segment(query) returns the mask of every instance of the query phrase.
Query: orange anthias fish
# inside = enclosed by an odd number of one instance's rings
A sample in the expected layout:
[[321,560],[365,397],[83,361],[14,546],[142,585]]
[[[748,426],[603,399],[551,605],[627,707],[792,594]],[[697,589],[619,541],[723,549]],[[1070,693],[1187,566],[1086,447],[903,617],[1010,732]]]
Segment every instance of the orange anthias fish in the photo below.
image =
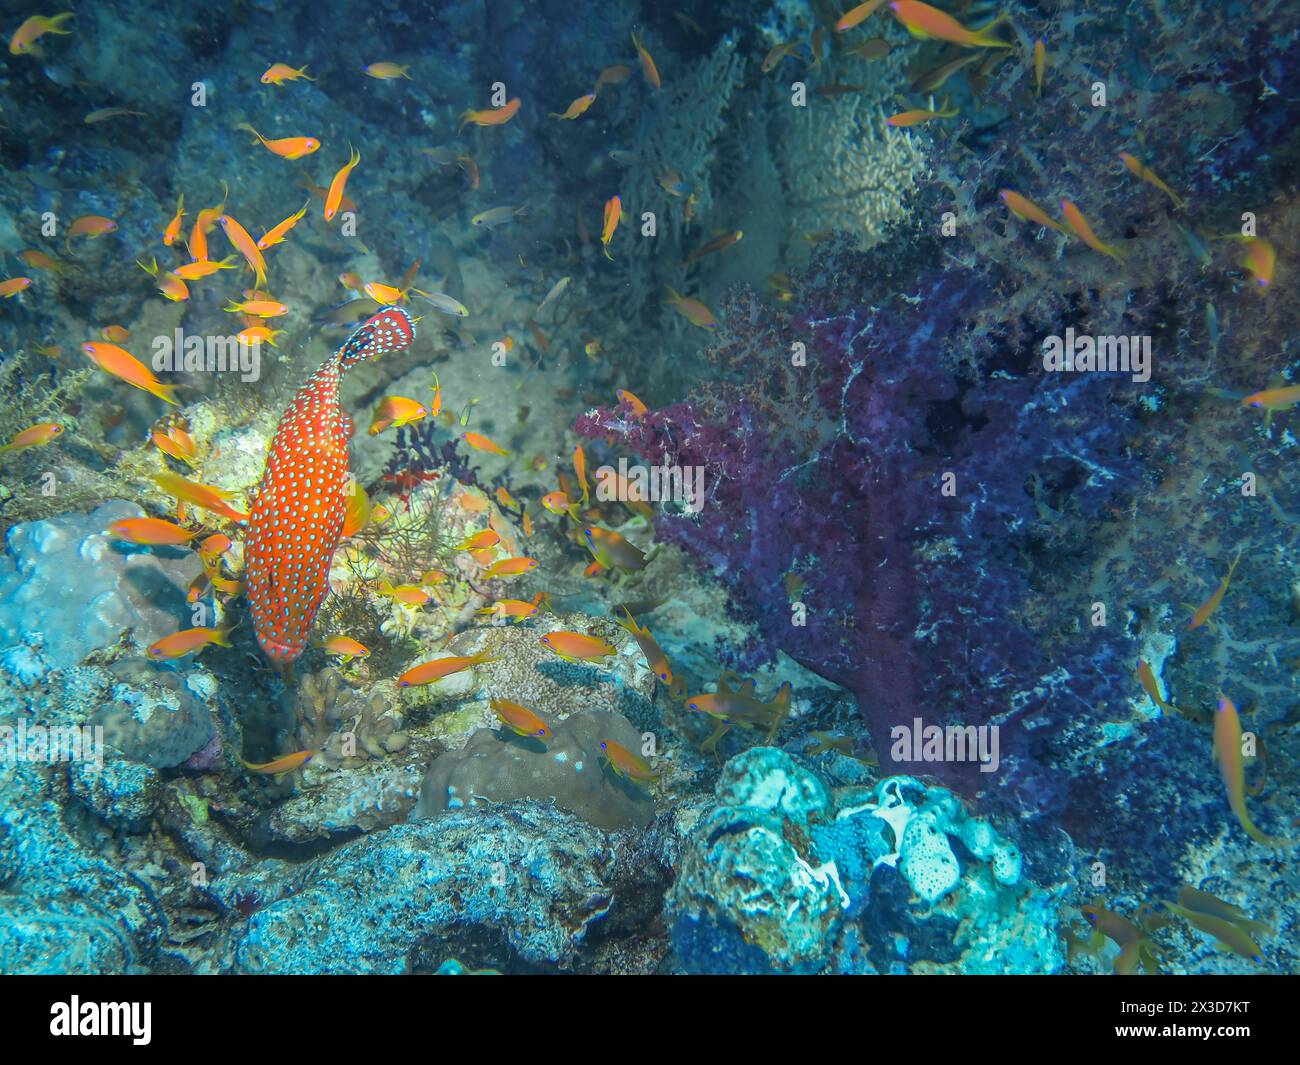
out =
[[1145,181],[1168,195],[1176,207],[1182,209],[1185,205],[1185,201],[1151,170],[1129,153],[1121,152],[1119,156],[1127,169],[1141,180]]
[[1062,212],[1069,230],[1092,249],[1117,261],[1123,261],[1124,252],[1116,246],[1105,244],[1096,236],[1086,218],[1075,204],[1066,198],[1061,201]]
[[163,244],[169,247],[173,245],[179,237],[181,227],[181,223],[185,213],[183,209],[184,196],[182,192],[179,197],[176,212],[165,228],[162,238]]
[[1252,237],[1239,238],[1246,244],[1246,252],[1241,263],[1253,276],[1257,284],[1265,288],[1272,284],[1276,261],[1276,251],[1272,244],[1262,238]]
[[937,39],[964,47],[1011,48],[1012,44],[992,36],[991,31],[998,25],[1008,20],[1009,16],[1004,13],[977,30],[971,30],[963,26],[950,15],[918,0],[894,0],[889,5],[896,19],[915,37],[922,39]]
[[259,644],[273,661],[290,664],[302,654],[312,625],[329,586],[329,567],[343,527],[348,500],[346,490],[349,466],[348,441],[353,429],[351,419],[339,409],[339,383],[344,370],[371,357],[408,347],[416,335],[410,315],[398,308],[387,308],[361,325],[300,389],[281,420],[273,437],[262,482],[253,501],[245,550],[244,584]]
[[1213,753],[1226,789],[1230,808],[1245,831],[1256,841],[1271,847],[1290,847],[1293,841],[1270,836],[1264,833],[1253,824],[1245,805],[1244,768],[1242,746],[1242,733],[1238,712],[1230,699],[1221,695],[1215,715]]
[[401,78],[408,80],[413,80],[409,74],[409,65],[402,65],[389,61],[382,61],[369,64],[364,70],[367,75],[378,80],[391,80]]
[[162,384],[151,370],[122,348],[106,342],[87,342],[82,345],[82,351],[101,369],[135,387],[148,392],[170,404],[179,405],[174,395],[177,386]]
[[249,763],[240,756],[240,762],[250,771],[268,775],[274,775],[291,772],[306,764],[318,752],[313,750],[303,750],[285,755],[268,762],[259,764]]
[[493,697],[490,701],[491,708],[503,724],[518,735],[528,738],[549,738],[553,730],[539,715],[518,703]]
[[187,544],[199,533],[195,530],[188,530],[169,521],[153,518],[130,518],[113,522],[105,533],[115,538],[143,545],[160,545],[177,546]]
[[616,394],[619,401],[626,404],[631,408],[634,418],[639,420],[645,417],[648,412],[648,408],[645,403],[629,390],[621,388],[617,390]]
[[621,621],[617,622],[632,634],[645,657],[649,668],[663,684],[671,689],[673,684],[673,674],[666,656],[653,637],[649,629],[639,624],[629,610],[625,607],[626,622]]
[[224,214],[218,219],[228,240],[243,256],[255,275],[255,285],[261,289],[266,283],[265,260],[258,245],[244,227],[232,215]]
[[867,2],[858,5],[843,15],[836,23],[834,27],[835,32],[842,33],[859,25],[883,4],[885,0],[867,0]]
[[372,422],[368,431],[369,435],[376,435],[391,427],[400,427],[421,420],[429,413],[426,407],[414,400],[399,396],[389,396],[383,398],[373,413]]
[[1300,403],[1300,386],[1287,386],[1278,388],[1259,391],[1246,396],[1242,401],[1243,406],[1263,409],[1266,413],[1266,426],[1270,424],[1273,413],[1291,408]]
[[541,503],[544,509],[553,514],[568,514],[575,522],[579,520],[578,513],[578,505],[570,500],[569,496],[565,492],[557,490],[547,494],[541,498]]
[[573,467],[582,488],[582,505],[586,506],[589,501],[589,486],[586,471],[586,462],[585,453],[581,445],[576,445],[573,457]]
[[557,631],[541,637],[540,642],[548,649],[564,660],[575,663],[601,659],[615,654],[616,650],[611,644],[601,638],[571,631]]
[[47,444],[57,438],[63,431],[64,427],[56,423],[40,423],[17,433],[8,443],[0,447],[0,453],[5,453]]
[[545,593],[539,592],[532,601],[507,599],[498,600],[491,605],[480,609],[478,613],[482,615],[490,615],[499,620],[508,620],[523,621],[535,614],[544,598]]
[[715,317],[708,307],[698,300],[681,296],[672,288],[668,287],[669,297],[668,304],[689,321],[693,324],[703,328],[717,328],[718,323]]
[[551,113],[550,117],[554,119],[567,120],[575,120],[587,111],[595,101],[597,95],[593,92],[579,97],[573,101],[563,113]]
[[73,31],[64,28],[65,23],[75,15],[71,12],[66,12],[52,17],[33,15],[23,22],[10,40],[9,49],[11,55],[22,55],[26,54],[41,55],[41,48],[34,43],[38,38],[46,34],[67,35]]
[[150,658],[171,659],[180,657],[193,653],[213,644],[227,648],[231,646],[228,639],[231,628],[217,629],[209,627],[197,627],[176,632],[159,640],[146,650]]
[[1196,611],[1187,627],[1190,631],[1204,625],[1220,606],[1242,554],[1240,548],[1230,565],[1227,573],[1216,590],[1206,602]]
[[180,501],[192,504],[202,509],[208,510],[239,524],[245,524],[249,516],[234,509],[229,502],[233,497],[234,493],[189,480],[169,471],[164,471],[155,475],[153,479],[160,489]]
[[604,209],[603,224],[601,241],[606,258],[612,260],[609,250],[609,246],[622,214],[621,198],[616,194],[606,202]]
[[264,84],[280,85],[287,81],[294,81],[300,79],[317,80],[306,73],[306,64],[301,68],[294,68],[282,62],[276,62],[261,76],[260,81]]
[[517,96],[501,107],[478,110],[468,109],[462,116],[461,130],[467,124],[474,124],[480,126],[495,126],[504,124],[516,115],[520,107],[520,100]]
[[327,221],[331,221],[337,213],[344,198],[344,190],[350,174],[360,161],[360,154],[350,146],[350,155],[348,163],[341,167],[332,180],[325,198],[323,217]]
[[998,196],[1011,212],[1020,219],[1040,225],[1045,226],[1062,233],[1066,232],[1065,228],[1047,215],[1045,211],[1031,200],[1012,190],[1006,189],[1000,189]]
[[501,537],[495,530],[487,529],[470,535],[455,546],[455,550],[462,550],[473,551],[493,547],[501,541]]
[[28,277],[17,277],[0,282],[0,297],[9,298],[13,297],[25,290],[32,284],[32,278]]
[[640,42],[637,36],[633,31],[632,41],[637,51],[643,75],[647,83],[654,90],[659,90],[661,86],[661,79],[655,61],[647,49]]
[[299,211],[289,216],[265,233],[256,243],[257,248],[264,251],[275,245],[284,241],[285,236],[306,214],[310,201],[307,201]]
[[612,771],[621,777],[625,777],[639,783],[647,783],[657,779],[657,775],[646,761],[634,752],[613,740],[603,739],[600,743],[600,749]]
[[160,451],[169,456],[192,466],[196,465],[196,446],[192,438],[183,430],[177,427],[166,430],[156,430],[151,435],[151,440]]
[[246,123],[240,123],[235,128],[252,132],[260,143],[274,154],[289,160],[297,160],[318,150],[322,144],[317,138],[306,136],[269,139],[260,134],[255,128]]
[[338,635],[327,639],[322,646],[326,653],[339,656],[344,663],[348,662],[357,657],[365,657],[370,653],[368,648],[351,637]]
[[463,432],[462,437],[468,445],[477,450],[508,457],[510,451],[503,448],[493,440],[481,434],[473,432]]
[[479,664],[498,660],[496,656],[482,653],[470,656],[449,657],[430,661],[417,665],[400,676],[396,682],[399,687],[417,686],[435,682]]
[[520,557],[506,558],[492,564],[484,573],[485,579],[493,579],[503,577],[517,576],[536,568],[538,561],[534,558],[522,556]]
[[885,121],[887,125],[897,128],[908,127],[924,123],[932,119],[955,117],[959,111],[954,107],[941,107],[941,110],[919,109],[912,109],[889,116]]
[[115,221],[104,216],[89,215],[79,217],[70,224],[66,236],[69,238],[78,236],[97,237],[116,231],[118,227]]

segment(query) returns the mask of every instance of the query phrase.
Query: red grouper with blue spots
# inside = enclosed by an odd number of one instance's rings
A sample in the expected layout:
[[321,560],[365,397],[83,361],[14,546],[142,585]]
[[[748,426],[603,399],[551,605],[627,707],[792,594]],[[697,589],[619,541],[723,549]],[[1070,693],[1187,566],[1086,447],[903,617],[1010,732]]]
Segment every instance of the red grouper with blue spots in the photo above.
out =
[[318,611],[328,589],[330,566],[343,529],[348,491],[349,459],[348,441],[353,431],[352,419],[339,408],[339,384],[344,369],[379,354],[405,349],[415,339],[414,320],[402,309],[389,306],[363,323],[300,389],[282,418],[271,443],[264,474],[250,513],[245,550],[245,588],[259,644],[270,659],[279,664],[291,664],[302,654]]

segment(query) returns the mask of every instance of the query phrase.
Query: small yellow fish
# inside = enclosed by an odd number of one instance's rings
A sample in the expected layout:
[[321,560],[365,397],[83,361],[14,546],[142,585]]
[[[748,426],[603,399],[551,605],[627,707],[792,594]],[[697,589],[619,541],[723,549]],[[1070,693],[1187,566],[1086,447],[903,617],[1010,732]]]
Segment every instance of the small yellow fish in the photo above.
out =
[[1140,179],[1152,185],[1169,196],[1176,208],[1182,209],[1185,205],[1185,201],[1151,170],[1129,153],[1122,152],[1118,154],[1127,169]]
[[573,101],[563,113],[551,113],[550,118],[564,120],[575,120],[587,111],[597,98],[594,92],[579,97]]
[[1230,808],[1247,834],[1260,843],[1272,847],[1290,847],[1293,841],[1267,835],[1255,826],[1246,809],[1241,725],[1235,704],[1222,694],[1215,714],[1213,752],[1226,790]]
[[1195,613],[1187,627],[1190,630],[1197,629],[1206,623],[1219,607],[1225,595],[1241,556],[1243,550],[1239,548],[1226,574],[1213,594]]
[[712,329],[717,328],[719,323],[709,308],[699,301],[679,295],[674,289],[668,287],[669,296],[668,305],[672,306],[675,310],[693,324],[702,328]]
[[23,22],[11,39],[9,46],[10,55],[30,54],[39,56],[43,53],[36,43],[38,38],[46,34],[69,35],[72,31],[64,28],[66,22],[74,17],[73,12],[67,12],[51,17],[33,15]]
[[370,77],[381,80],[388,80],[402,78],[413,80],[409,74],[409,65],[399,65],[392,62],[383,61],[369,64],[365,69],[365,73]]
[[1036,95],[1041,97],[1047,56],[1044,38],[1039,38],[1034,45],[1033,54],[1033,59],[1036,87]]
[[153,479],[161,490],[177,499],[217,514],[239,524],[247,524],[248,515],[234,509],[228,501],[234,498],[233,492],[189,480],[169,471],[165,471],[154,475]]

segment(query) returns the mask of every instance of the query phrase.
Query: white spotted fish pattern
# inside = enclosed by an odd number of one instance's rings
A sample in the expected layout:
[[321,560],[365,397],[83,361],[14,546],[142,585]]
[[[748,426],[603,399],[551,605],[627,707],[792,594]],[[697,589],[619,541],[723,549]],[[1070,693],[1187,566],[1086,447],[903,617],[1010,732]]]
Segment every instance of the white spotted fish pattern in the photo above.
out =
[[264,475],[249,516],[249,531],[245,544],[245,590],[259,644],[268,657],[278,663],[291,663],[301,655],[328,587],[328,576],[345,518],[349,469],[348,441],[353,431],[352,421],[339,407],[339,384],[343,370],[359,361],[407,347],[414,339],[414,321],[405,310],[389,306],[363,323],[299,390],[277,426],[267,459]]

